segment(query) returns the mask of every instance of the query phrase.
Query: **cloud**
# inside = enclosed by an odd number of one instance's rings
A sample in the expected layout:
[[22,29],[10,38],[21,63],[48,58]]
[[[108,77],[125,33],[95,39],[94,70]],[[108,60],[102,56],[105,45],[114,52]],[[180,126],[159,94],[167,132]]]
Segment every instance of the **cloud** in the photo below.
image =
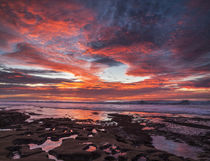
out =
[[[127,1],[115,0],[59,0],[31,0],[13,1],[2,0],[0,4],[0,52],[1,80],[4,84],[1,84],[2,97],[19,98],[25,98],[32,99],[34,93],[34,98],[43,99],[52,99],[101,100],[105,100],[120,99],[124,100],[147,99],[163,99],[164,97],[168,99],[190,98],[194,99],[197,95],[199,99],[206,98],[206,92],[209,88],[208,79],[206,78],[184,81],[180,81],[188,77],[196,75],[208,75],[210,70],[209,66],[210,56],[209,38],[210,14],[208,9],[209,3],[202,0],[183,1],[177,0],[172,1],[164,0],[155,0],[151,1],[145,0],[131,0]],[[135,80],[139,77],[147,77],[147,79],[134,83],[130,83],[116,82],[117,74],[107,80],[101,79],[100,74],[118,67],[121,73],[122,80],[126,80],[126,76]],[[38,87],[36,89],[25,85],[30,83],[34,84],[41,83],[45,84],[49,83],[56,84],[56,86]],[[73,76],[58,79],[59,73],[68,73]],[[39,76],[49,74],[57,76],[57,80]],[[202,88],[203,91],[197,91],[193,88]],[[187,87],[188,91],[179,90]],[[124,65],[126,69],[119,68]]]
[[102,64],[107,65],[111,67],[112,66],[118,66],[123,64],[111,58],[104,56],[95,56],[96,61],[95,59],[93,62]]
[[[5,62],[9,63],[12,62],[15,64],[20,65],[44,67],[45,68],[57,71],[66,72],[72,73],[79,77],[80,76],[84,79],[89,79],[89,80],[93,79],[97,80],[97,77],[90,73],[88,70],[78,66],[74,63],[70,64],[71,63],[67,60],[64,62],[62,62],[62,58],[60,61],[60,58],[54,57],[54,55],[47,55],[47,53],[43,53],[43,52],[36,49],[36,48],[29,44],[24,44],[22,43],[17,45],[17,52],[4,54],[5,55],[0,56],[1,58],[2,63]],[[84,64],[85,66],[85,61]]]
[[[46,78],[35,76],[28,75],[27,73],[19,72],[5,71],[1,71],[0,69],[0,83],[6,84],[8,83],[23,84],[47,84],[67,82],[73,82],[73,80],[64,79],[60,79],[56,78],[54,79]],[[37,74],[37,71],[36,72]]]
[[180,83],[181,88],[182,87],[189,88],[209,88],[210,86],[210,77],[202,77],[204,78],[195,79],[197,80],[186,81],[182,83]]

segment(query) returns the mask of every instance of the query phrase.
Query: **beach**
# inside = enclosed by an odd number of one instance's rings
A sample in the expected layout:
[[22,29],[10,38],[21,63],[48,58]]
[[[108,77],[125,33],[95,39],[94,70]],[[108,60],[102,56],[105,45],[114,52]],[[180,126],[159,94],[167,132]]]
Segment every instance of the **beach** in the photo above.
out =
[[210,29],[210,0],[0,0],[0,156],[0,161],[155,161],[210,161]]
[[[173,110],[166,108],[168,110],[156,110],[161,109],[160,105],[147,108],[152,111],[144,111],[145,107],[130,106],[116,105],[120,108],[113,107],[113,105],[89,105],[83,104],[77,105],[73,105],[38,103],[1,103],[0,108],[0,161],[12,160],[29,161],[48,161],[46,160],[67,161],[145,161],[208,161],[210,157],[210,117],[207,112],[209,106],[199,107],[200,113],[196,112],[196,107],[189,107],[195,110],[182,110],[188,107],[181,107],[174,106]],[[205,114],[207,115],[202,115],[202,109]],[[155,108],[156,112],[151,110]]]

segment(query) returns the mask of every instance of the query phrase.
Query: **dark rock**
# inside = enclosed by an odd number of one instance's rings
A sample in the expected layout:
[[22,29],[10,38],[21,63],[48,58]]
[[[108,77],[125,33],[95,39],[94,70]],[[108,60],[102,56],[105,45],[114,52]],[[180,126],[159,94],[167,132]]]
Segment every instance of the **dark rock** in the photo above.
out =
[[63,160],[66,161],[91,161],[96,159],[100,157],[101,155],[97,152],[93,152],[89,153],[91,152],[83,153],[81,153],[77,152],[79,153],[68,154],[64,154],[56,156],[58,157],[58,158]]
[[13,140],[13,144],[17,145],[28,144],[32,143],[37,144],[42,144],[40,143],[44,142],[44,140],[42,141],[32,139],[28,138],[19,138],[21,139],[17,139]]
[[30,116],[27,115],[22,113],[10,111],[0,111],[0,128],[4,128],[9,127],[12,125],[20,124],[26,122],[24,121],[30,117]]
[[88,138],[87,137],[79,136],[75,139],[80,140],[88,140]]
[[112,156],[108,156],[104,158],[105,160],[106,161],[117,161],[115,160],[117,159]]

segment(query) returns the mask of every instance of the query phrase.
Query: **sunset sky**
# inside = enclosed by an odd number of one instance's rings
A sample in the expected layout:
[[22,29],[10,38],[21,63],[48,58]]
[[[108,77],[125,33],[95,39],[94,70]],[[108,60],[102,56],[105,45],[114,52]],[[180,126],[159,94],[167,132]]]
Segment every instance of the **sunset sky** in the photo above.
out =
[[49,100],[82,101],[157,100],[210,100],[210,4],[208,0],[0,0],[0,100]]

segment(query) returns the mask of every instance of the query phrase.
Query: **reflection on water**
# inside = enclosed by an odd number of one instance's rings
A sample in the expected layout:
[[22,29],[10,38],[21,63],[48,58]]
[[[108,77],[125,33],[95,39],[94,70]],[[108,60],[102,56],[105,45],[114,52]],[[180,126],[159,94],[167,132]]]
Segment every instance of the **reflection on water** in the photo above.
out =
[[97,130],[96,129],[92,129],[92,133],[95,134],[97,133]]
[[79,120],[92,119],[93,121],[102,120],[109,120],[107,113],[108,115],[108,113],[104,111],[100,111],[96,113],[93,113],[97,111],[86,110],[76,109],[61,109],[47,108],[43,108],[40,110],[31,109],[26,111],[29,112],[27,113],[34,112],[37,114],[35,115],[30,115],[30,118],[26,121],[30,122],[36,119],[47,118],[51,118],[49,117],[56,118],[62,118],[79,119]]
[[[194,123],[208,126],[210,122],[199,120],[187,119],[189,118],[210,118],[207,114],[210,113],[209,109],[207,107],[203,108],[186,106],[188,107],[177,106],[173,106],[173,108],[168,106],[163,107],[159,105],[144,106],[138,105],[128,105],[90,104],[59,104],[57,107],[57,104],[50,104],[35,103],[28,105],[8,105],[8,107],[3,106],[7,110],[12,110],[14,109],[20,112],[23,112],[31,116],[27,121],[31,122],[37,119],[46,118],[64,118],[77,119],[77,123],[87,123],[93,124],[94,123],[98,123],[97,120],[101,121],[100,124],[105,127],[106,126],[118,126],[117,122],[111,121],[110,122],[111,118],[107,114],[112,113],[129,114],[134,115],[133,123],[134,122],[138,123],[144,126],[143,130],[154,130],[148,124],[161,124],[165,126],[163,129],[162,126],[158,129],[162,131],[165,129],[167,132],[182,133],[186,135],[191,135],[189,134],[197,135],[204,134],[209,131],[209,129],[205,129],[186,126],[168,122],[165,122],[164,118],[168,117],[179,118],[187,118],[186,123]],[[158,149],[163,150],[176,155],[186,157],[192,158],[196,158],[198,153],[202,151],[197,148],[188,145],[184,143],[179,143],[169,140],[168,140],[161,136],[153,136],[153,145]],[[37,145],[33,144],[29,145],[31,149],[36,148],[41,148],[46,152],[57,147],[61,145],[63,138],[56,142],[52,141],[49,139],[41,145]],[[94,136],[93,134],[101,131],[105,131],[105,129],[94,129],[91,134],[88,135],[89,138]],[[144,110],[144,112],[131,112],[136,109],[139,110]],[[68,138],[76,138],[77,136],[72,135]],[[0,129],[0,131],[9,131],[6,129]],[[49,155],[49,157],[55,160],[57,159]],[[83,110],[81,106],[86,106]],[[52,129],[46,128],[46,130],[54,130]],[[81,109],[71,109],[74,108],[79,108]],[[106,149],[108,154],[109,149]],[[119,154],[124,156],[124,153]],[[90,118],[89,122],[86,120]],[[125,112],[126,108],[128,112]],[[205,112],[205,116],[200,114],[204,114]],[[70,109],[68,109],[70,105]],[[43,123],[39,122],[41,124]],[[144,160],[144,158],[141,159]]]
[[[118,112],[128,114],[138,114],[142,117],[151,117],[151,120],[156,121],[161,121],[160,118],[158,120],[157,116],[178,117],[194,117],[199,116],[197,117],[204,118],[209,117],[210,111],[207,106],[195,105],[190,106],[178,105],[143,105],[109,104],[102,104],[68,103],[49,103],[39,102],[35,103],[25,102],[4,102],[2,105],[0,102],[0,108],[7,110],[16,110],[22,112],[28,113],[31,117],[26,121],[33,121],[34,119],[49,118],[60,118],[62,117],[74,119],[92,119],[93,121],[100,120],[105,120],[109,119],[107,115],[109,113],[114,113]],[[131,112],[125,112],[129,110]]]
[[13,155],[12,159],[20,159],[21,158],[19,152],[17,151],[15,151],[11,154]]
[[154,130],[154,127],[145,127],[143,128],[141,129],[143,130]]
[[190,146],[188,144],[175,142],[171,140],[166,139],[164,136],[152,136],[153,142],[153,146],[158,149],[161,150],[162,150],[175,155],[184,157],[185,158],[197,159],[199,153],[203,151],[202,150],[196,147]]
[[48,158],[56,161],[62,161],[64,160],[60,160],[55,157],[55,156],[48,154]]
[[61,138],[57,141],[52,141],[49,136],[46,141],[42,144],[41,145],[35,144],[29,144],[29,146],[30,150],[31,150],[35,149],[40,148],[44,151],[48,153],[48,157],[50,159],[52,159],[56,161],[61,161],[63,160],[59,160],[54,156],[49,154],[48,152],[51,150],[56,148],[62,145],[62,141],[68,139],[77,139],[75,138],[79,135],[74,134],[76,135],[72,135],[68,137],[65,137]]
[[86,150],[87,152],[91,152],[96,151],[97,148],[95,146],[89,145],[87,149]]
[[46,141],[42,144],[41,145],[35,144],[29,144],[29,146],[31,150],[34,149],[41,148],[43,151],[48,152],[53,149],[57,147],[61,146],[63,140],[72,138],[73,139],[77,139],[75,138],[79,135],[74,134],[76,135],[72,135],[68,137],[65,137],[61,138],[57,141],[52,141],[49,136]]
[[89,134],[88,137],[91,138],[94,136],[91,134]]
[[0,132],[11,131],[14,129],[0,129]]
[[[69,116],[69,118],[80,119],[92,119],[94,121],[99,120],[103,120],[107,118],[107,113],[106,113],[102,111],[98,112],[96,111],[87,110],[83,111],[85,110],[75,109],[56,109],[55,113],[61,117],[65,116]],[[97,112],[97,114],[95,113]]]

